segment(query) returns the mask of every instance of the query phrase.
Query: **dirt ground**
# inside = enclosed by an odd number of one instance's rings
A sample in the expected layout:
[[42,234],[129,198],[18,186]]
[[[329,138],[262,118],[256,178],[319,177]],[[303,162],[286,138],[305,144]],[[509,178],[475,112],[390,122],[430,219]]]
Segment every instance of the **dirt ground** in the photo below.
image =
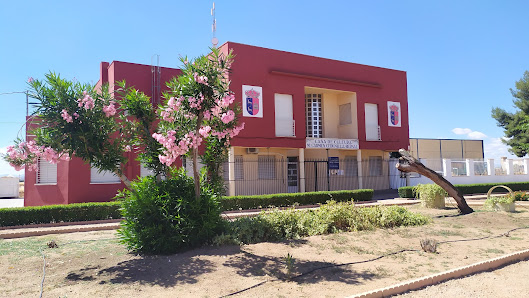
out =
[[[529,210],[523,210],[513,213],[479,212],[459,217],[456,209],[430,210],[412,205],[411,210],[432,216],[435,220],[427,226],[332,234],[276,243],[264,243],[240,246],[207,247],[169,256],[143,256],[131,254],[120,244],[115,231],[103,231],[32,237],[0,241],[0,297],[34,297],[40,294],[43,275],[43,254],[46,261],[43,297],[219,297],[236,293],[233,297],[342,297],[356,294],[488,259],[529,248],[529,229],[519,229],[511,232],[506,236],[499,236],[512,229],[529,226]],[[440,241],[436,254],[421,251],[420,240],[426,238]],[[468,239],[490,237],[485,239],[444,243],[443,241]],[[51,249],[46,245],[53,240],[59,247]],[[501,275],[497,275],[496,282],[501,279]],[[292,256],[290,263],[287,255]]]

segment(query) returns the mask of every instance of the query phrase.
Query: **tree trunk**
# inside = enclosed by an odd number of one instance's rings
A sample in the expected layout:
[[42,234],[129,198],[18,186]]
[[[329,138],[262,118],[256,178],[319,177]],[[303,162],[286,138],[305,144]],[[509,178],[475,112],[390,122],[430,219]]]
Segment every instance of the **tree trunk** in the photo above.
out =
[[193,156],[192,160],[194,177],[195,191],[196,201],[200,200],[200,175],[197,168],[198,156],[198,148],[194,149],[193,150]]
[[129,179],[122,173],[120,171],[116,170],[114,173],[119,177],[121,181],[125,184],[126,188],[130,190],[131,188],[131,183]]
[[400,160],[404,162],[402,163],[400,162],[396,164],[396,168],[402,172],[415,172],[427,177],[442,188],[447,192],[449,196],[453,197],[456,202],[461,214],[469,214],[475,211],[469,207],[461,192],[457,189],[447,180],[439,174],[423,165],[422,163],[413,157],[404,149],[400,149],[399,152],[401,156]]
[[[197,166],[198,160],[198,152],[199,148],[195,148],[192,153],[193,153],[192,161],[193,163],[193,167],[194,179],[195,189],[196,201],[200,200],[200,173],[199,173],[197,168],[199,167]],[[202,123],[203,117],[203,116],[200,112],[197,118],[197,122],[195,132],[195,136],[200,136],[200,128]]]

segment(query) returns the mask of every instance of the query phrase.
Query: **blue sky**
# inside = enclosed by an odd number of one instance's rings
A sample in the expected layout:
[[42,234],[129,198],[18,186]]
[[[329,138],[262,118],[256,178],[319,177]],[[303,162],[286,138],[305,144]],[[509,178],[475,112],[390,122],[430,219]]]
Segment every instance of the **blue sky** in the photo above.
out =
[[[216,1],[217,33],[220,43],[230,41],[363,64],[407,71],[410,126],[410,137],[428,138],[484,139],[486,159],[509,155],[500,140],[504,133],[490,116],[491,108],[498,106],[514,112],[510,90],[529,67],[529,41],[527,37],[529,1],[258,1],[222,1]],[[160,55],[160,66],[178,67],[180,55],[193,57],[207,52],[211,37],[211,1],[0,1],[0,93],[25,91],[28,77],[41,78],[51,69],[66,78],[95,83],[99,78],[99,62],[116,60],[149,64],[154,53]],[[24,121],[26,110],[24,94],[2,94],[0,98],[0,153],[15,139]],[[17,174],[1,161],[0,174]]]

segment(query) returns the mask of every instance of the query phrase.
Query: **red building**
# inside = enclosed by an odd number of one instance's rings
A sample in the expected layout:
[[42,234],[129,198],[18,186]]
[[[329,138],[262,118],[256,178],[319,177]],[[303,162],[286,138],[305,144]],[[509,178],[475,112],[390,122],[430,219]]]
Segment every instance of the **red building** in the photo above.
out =
[[[245,123],[245,128],[232,142],[228,162],[224,165],[227,193],[231,195],[365,188],[389,189],[390,179],[388,168],[389,153],[409,146],[406,72],[339,61],[228,42],[219,47],[224,53],[232,48],[236,56],[229,79],[238,103],[243,111],[240,121]],[[26,171],[25,205],[38,205],[110,200],[123,185],[112,175],[102,175],[76,158],[68,162],[61,162],[57,165],[42,164],[39,173]],[[151,96],[156,104],[160,99],[160,90],[168,79],[179,74],[179,70],[114,61],[110,64],[102,62],[99,84],[108,82],[113,89],[115,81],[122,80]],[[126,171],[129,178],[145,175],[137,162],[132,162]]]

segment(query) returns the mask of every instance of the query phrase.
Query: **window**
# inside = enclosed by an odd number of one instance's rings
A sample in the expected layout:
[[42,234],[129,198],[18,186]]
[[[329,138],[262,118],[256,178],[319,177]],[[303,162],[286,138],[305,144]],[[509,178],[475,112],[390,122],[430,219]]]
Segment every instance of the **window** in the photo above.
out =
[[366,103],[365,106],[365,118],[366,140],[369,141],[376,141],[381,140],[380,135],[378,117],[378,106],[375,104]]
[[382,174],[382,157],[380,156],[370,156],[369,159],[369,168],[370,176],[381,176]]
[[276,136],[281,137],[291,137],[295,136],[295,129],[293,115],[293,103],[292,95],[284,94],[279,94],[275,93],[275,128]]
[[[235,158],[234,168],[235,174],[235,180],[244,180],[243,156],[241,155],[236,155]],[[227,161],[225,162],[224,162],[222,166],[223,170],[223,178],[225,181],[229,181],[229,162]]]
[[140,177],[153,176],[154,176],[154,172],[153,170],[148,168],[143,164],[141,164],[140,167]]
[[101,171],[97,168],[93,167],[91,167],[90,179],[90,183],[110,183],[108,184],[115,183],[119,183],[121,182],[118,176],[114,173],[110,171]]
[[36,184],[57,184],[57,164],[53,164],[49,162],[44,159],[39,158],[37,162],[38,164],[38,170],[36,174]]
[[345,167],[345,176],[348,177],[353,177],[358,176],[358,164],[357,157],[355,156],[346,156],[344,161]]
[[306,129],[307,137],[319,138],[323,138],[322,119],[322,94],[305,94],[306,110]]
[[352,124],[351,105],[351,103],[346,103],[348,104],[339,105],[339,124],[342,125],[347,125]]
[[275,179],[276,177],[276,165],[275,156],[264,155],[260,155],[259,157],[258,155],[258,179]]

